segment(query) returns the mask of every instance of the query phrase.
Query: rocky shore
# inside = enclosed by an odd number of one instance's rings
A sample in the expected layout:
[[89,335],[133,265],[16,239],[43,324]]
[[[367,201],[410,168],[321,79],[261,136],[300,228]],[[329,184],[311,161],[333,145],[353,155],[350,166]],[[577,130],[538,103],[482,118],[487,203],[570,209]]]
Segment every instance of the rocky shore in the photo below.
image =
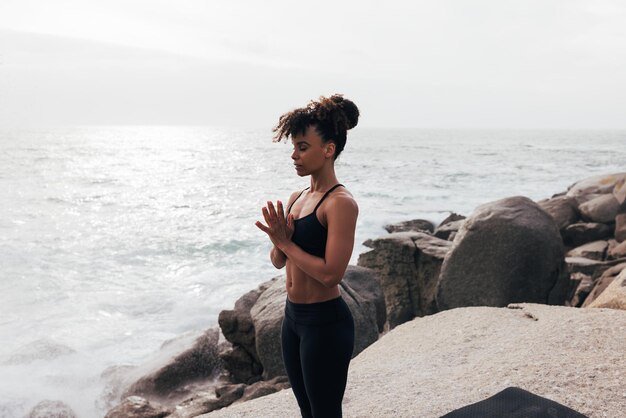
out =
[[[488,397],[512,385],[561,403],[590,417],[620,417],[626,405],[624,382],[626,363],[626,173],[587,178],[570,186],[568,190],[538,202],[519,195],[480,205],[467,217],[453,213],[437,227],[426,220],[413,220],[385,227],[390,234],[365,242],[371,250],[360,255],[357,266],[349,266],[340,289],[355,318],[356,338],[344,403],[345,416],[435,417]],[[237,300],[233,309],[220,312],[218,326],[164,343],[159,356],[137,368],[113,367],[102,373],[108,384],[102,402],[110,408],[106,417],[287,417],[300,416],[281,360],[279,333],[286,296],[285,278],[282,274],[263,283]]]

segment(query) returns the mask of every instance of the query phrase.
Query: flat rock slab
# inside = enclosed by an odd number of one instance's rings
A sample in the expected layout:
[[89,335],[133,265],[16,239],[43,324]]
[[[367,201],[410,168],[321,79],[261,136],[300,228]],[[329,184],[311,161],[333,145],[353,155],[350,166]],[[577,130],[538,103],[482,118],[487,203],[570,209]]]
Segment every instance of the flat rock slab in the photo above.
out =
[[[415,319],[398,326],[362,352],[351,362],[344,402],[344,417],[406,417],[435,418],[467,405],[483,400],[513,385],[561,404],[592,418],[622,418],[626,397],[624,378],[626,374],[626,312],[612,309],[587,309],[535,304],[517,304],[507,308],[481,307],[458,308]],[[300,411],[290,388],[276,393],[206,414],[203,418],[297,417]]]

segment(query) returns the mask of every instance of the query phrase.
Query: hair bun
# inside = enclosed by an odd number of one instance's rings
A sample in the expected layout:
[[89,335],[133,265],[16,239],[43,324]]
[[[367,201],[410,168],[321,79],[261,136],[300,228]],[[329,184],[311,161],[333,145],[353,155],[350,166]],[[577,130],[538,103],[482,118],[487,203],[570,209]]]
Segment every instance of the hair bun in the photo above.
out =
[[348,130],[354,128],[358,123],[360,113],[356,105],[350,100],[344,98],[342,94],[335,94],[329,97],[321,96],[318,102],[310,102],[315,111],[319,119],[326,119],[332,112],[340,111],[344,116],[345,125],[345,129]]
[[348,130],[354,128],[358,124],[358,120],[360,115],[359,111],[356,105],[350,100],[343,98],[342,95],[336,94],[331,96],[331,100],[335,101],[340,109],[345,113],[347,121],[346,129]]

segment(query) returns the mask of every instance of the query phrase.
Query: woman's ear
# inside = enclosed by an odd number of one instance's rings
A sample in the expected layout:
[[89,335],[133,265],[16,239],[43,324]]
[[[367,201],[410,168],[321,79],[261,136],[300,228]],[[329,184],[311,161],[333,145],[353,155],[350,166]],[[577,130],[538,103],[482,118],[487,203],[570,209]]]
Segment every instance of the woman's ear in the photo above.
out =
[[334,154],[334,152],[336,148],[336,144],[333,142],[329,142],[326,146],[326,150],[325,154],[326,158],[331,158]]

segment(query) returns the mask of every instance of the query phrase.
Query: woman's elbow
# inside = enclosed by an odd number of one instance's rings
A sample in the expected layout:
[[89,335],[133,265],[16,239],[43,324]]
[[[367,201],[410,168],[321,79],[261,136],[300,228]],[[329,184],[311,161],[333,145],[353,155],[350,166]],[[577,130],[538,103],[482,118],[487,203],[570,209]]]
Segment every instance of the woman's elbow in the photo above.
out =
[[343,278],[346,269],[341,270],[343,271],[337,271],[329,272],[325,275],[323,279],[323,283],[327,288],[331,288],[339,284]]

